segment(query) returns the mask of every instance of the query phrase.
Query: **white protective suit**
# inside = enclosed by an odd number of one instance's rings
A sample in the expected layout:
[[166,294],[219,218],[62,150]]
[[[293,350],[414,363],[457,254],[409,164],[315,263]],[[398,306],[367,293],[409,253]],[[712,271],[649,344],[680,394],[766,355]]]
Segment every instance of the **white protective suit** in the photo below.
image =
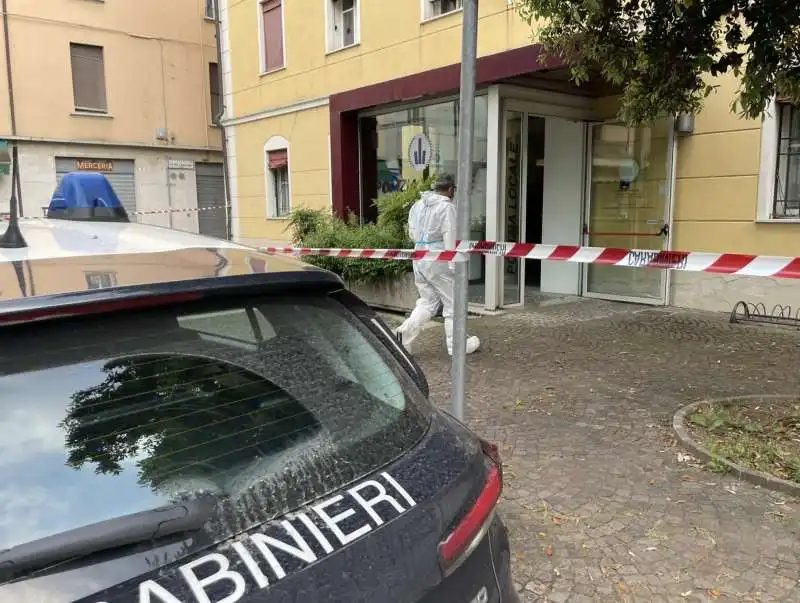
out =
[[[410,351],[410,345],[424,327],[436,314],[441,303],[444,320],[446,342],[448,353],[452,355],[453,340],[454,266],[452,262],[418,260],[413,262],[414,281],[420,296],[410,316],[396,331],[404,346]],[[430,250],[454,249],[456,244],[456,209],[454,204],[449,198],[434,191],[425,191],[410,210],[408,227],[410,236],[415,243],[415,249]],[[475,336],[467,338],[467,354],[474,352],[480,345],[479,339]]]

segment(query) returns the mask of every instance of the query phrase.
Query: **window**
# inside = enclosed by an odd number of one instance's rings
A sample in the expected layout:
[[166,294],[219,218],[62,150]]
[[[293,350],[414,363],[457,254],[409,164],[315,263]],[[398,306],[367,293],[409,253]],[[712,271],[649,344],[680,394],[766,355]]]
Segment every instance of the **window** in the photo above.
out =
[[209,63],[209,70],[210,98],[212,123],[216,123],[221,116],[223,110],[221,84],[218,63]]
[[115,287],[117,283],[116,273],[112,272],[86,272],[85,276],[88,289],[99,289]]
[[106,113],[107,107],[106,88],[104,70],[104,53],[102,47],[82,44],[70,43],[71,65],[75,108],[77,112]]
[[[459,101],[453,100],[422,105],[414,104],[373,115],[363,114],[358,122],[361,135],[359,154],[361,161],[361,217],[367,221],[375,221],[378,215],[373,200],[398,191],[406,190],[411,182],[445,172],[455,175],[458,170],[458,129]],[[486,237],[486,192],[489,155],[488,144],[489,105],[487,95],[478,95],[475,100],[473,140],[472,187],[470,198],[471,237],[480,241]],[[470,302],[483,303],[484,287],[472,287],[485,279],[485,257],[476,255],[470,259]],[[420,158],[417,144],[424,149]]]
[[216,20],[217,16],[217,9],[216,5],[218,0],[205,0],[205,6],[204,15],[206,19]]
[[358,15],[358,0],[328,0],[328,51],[331,52],[354,45],[359,42],[358,27],[359,16]]
[[267,218],[287,218],[291,212],[290,160],[288,140],[280,136],[274,136],[267,141],[264,148],[265,153],[266,190],[267,198]]
[[[384,466],[415,445],[428,429],[431,411],[426,399],[374,333],[335,298],[307,294],[268,302],[261,298],[234,298],[65,321],[10,327],[0,359],[0,481],[13,502],[4,501],[0,533],[0,550],[95,523],[205,495],[219,502],[213,525],[226,537],[239,532],[250,521],[261,523],[335,491]],[[192,555],[208,544],[205,538],[192,538],[177,556]],[[142,546],[161,556],[173,545],[162,541]],[[0,580],[14,578],[14,568],[2,567]]]
[[450,13],[462,9],[462,0],[423,0],[423,18],[426,20]]
[[789,218],[796,219],[800,218],[800,106],[778,102],[776,108],[778,125],[777,156],[772,218]]
[[283,11],[282,6],[282,0],[263,0],[260,4],[262,15],[263,66],[261,71],[268,72],[284,67]]
[[271,183],[271,189],[269,193],[272,208],[271,217],[281,218],[288,216],[291,210],[290,206],[289,191],[288,155],[286,150],[275,150],[273,151],[268,151],[268,166]]

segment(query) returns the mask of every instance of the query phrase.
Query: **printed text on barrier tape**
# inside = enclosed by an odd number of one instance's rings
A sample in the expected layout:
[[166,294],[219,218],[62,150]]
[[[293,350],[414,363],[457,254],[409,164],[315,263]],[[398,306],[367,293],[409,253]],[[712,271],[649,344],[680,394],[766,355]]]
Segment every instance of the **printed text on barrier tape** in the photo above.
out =
[[702,272],[730,275],[800,279],[800,257],[761,256],[727,253],[694,252],[588,247],[561,245],[530,244],[484,241],[464,241],[458,243],[456,250],[439,251],[388,249],[336,249],[263,247],[262,252],[300,256],[317,256],[370,259],[434,261],[459,261],[461,254],[478,254],[511,258],[544,260],[643,268],[668,269],[681,271]]
[[[185,213],[209,211],[223,210],[231,207],[231,205],[217,205],[217,206],[182,208],[172,208],[156,210],[138,211],[127,212],[131,215],[154,215],[176,213]],[[3,217],[6,221],[10,221],[10,215],[6,213],[2,213]],[[47,214],[48,207],[42,207],[45,217]],[[32,217],[25,217],[21,216],[20,219],[24,220],[29,219],[35,219]]]

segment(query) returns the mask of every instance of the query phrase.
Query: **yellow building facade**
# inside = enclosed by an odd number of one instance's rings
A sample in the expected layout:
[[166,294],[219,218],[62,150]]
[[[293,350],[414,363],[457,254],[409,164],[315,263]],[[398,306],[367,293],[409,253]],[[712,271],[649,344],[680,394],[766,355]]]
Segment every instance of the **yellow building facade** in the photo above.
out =
[[[720,251],[751,254],[800,255],[800,158],[800,110],[781,104],[771,104],[763,120],[742,120],[729,110],[738,84],[732,77],[721,78],[703,113],[633,130],[615,122],[615,92],[598,83],[578,88],[570,83],[563,65],[543,62],[532,31],[507,0],[481,0],[479,11],[478,64],[472,193],[470,200],[472,238],[521,242],[661,250]],[[284,243],[288,240],[287,217],[297,207],[328,208],[340,215],[351,211],[367,221],[375,218],[374,199],[430,172],[456,171],[459,68],[462,14],[460,0],[423,0],[393,3],[358,0],[315,0],[301,4],[276,0],[227,0],[220,7],[223,83],[234,238],[245,242]],[[655,304],[726,310],[739,300],[800,305],[800,283],[723,275],[475,257],[470,268],[470,301],[490,309],[524,304],[526,291],[582,295]]]
[[[215,123],[214,112],[220,113],[222,102],[216,34],[216,0],[202,0],[114,2],[62,0],[6,0],[1,35],[8,39],[0,82],[0,138],[4,152],[12,141],[18,145],[20,157],[21,193],[24,216],[40,215],[65,172],[88,170],[105,172],[127,209],[137,221],[225,237],[227,225],[221,130]],[[7,212],[11,177],[0,172],[0,209]],[[5,156],[2,172],[8,172],[8,152]],[[213,208],[200,213],[197,206]],[[169,209],[188,210],[170,213]]]

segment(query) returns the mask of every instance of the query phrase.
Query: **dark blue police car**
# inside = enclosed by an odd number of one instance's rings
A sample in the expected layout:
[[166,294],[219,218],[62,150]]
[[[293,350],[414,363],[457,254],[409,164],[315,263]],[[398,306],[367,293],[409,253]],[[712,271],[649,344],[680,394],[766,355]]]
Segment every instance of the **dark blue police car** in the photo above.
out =
[[14,236],[2,236],[0,257],[0,603],[238,603],[365,602],[506,603],[519,601],[511,583],[509,542],[495,507],[502,490],[502,469],[496,448],[429,403],[425,377],[381,319],[330,273],[229,242],[130,223],[117,200],[92,202],[91,182],[71,182],[82,194],[53,202],[49,218],[21,220]]

